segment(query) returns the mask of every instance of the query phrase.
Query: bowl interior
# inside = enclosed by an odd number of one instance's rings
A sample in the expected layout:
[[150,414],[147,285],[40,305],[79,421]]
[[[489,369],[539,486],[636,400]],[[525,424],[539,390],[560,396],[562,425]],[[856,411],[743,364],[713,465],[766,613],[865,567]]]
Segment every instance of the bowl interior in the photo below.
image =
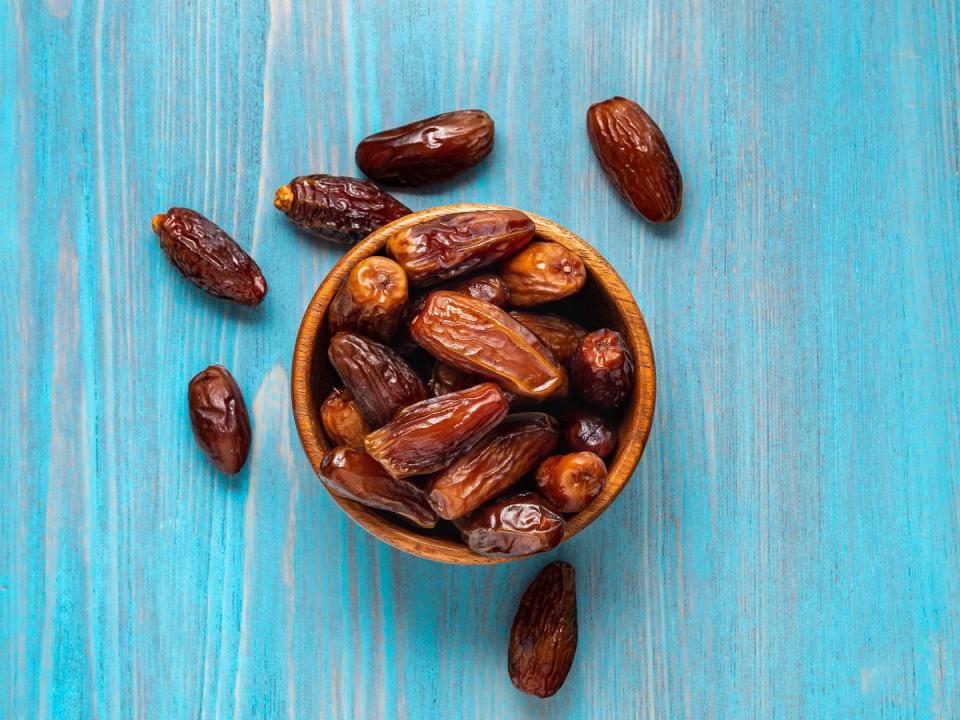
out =
[[[619,493],[629,479],[642,453],[651,427],[655,401],[655,368],[649,337],[643,318],[631,294],[609,263],[584,241],[557,224],[528,212],[536,225],[537,239],[550,240],[565,245],[581,257],[587,269],[587,283],[579,293],[562,301],[529,309],[533,312],[553,312],[568,317],[590,330],[602,327],[614,328],[622,334],[634,354],[636,374],[632,396],[611,419],[618,428],[619,442],[614,454],[608,459],[608,478],[605,487],[586,509],[568,519],[563,541],[567,540],[595,519]],[[439,207],[412,214],[379,229],[351,249],[332,269],[311,301],[304,316],[295,346],[291,379],[294,413],[301,441],[315,471],[329,445],[322,429],[319,410],[328,393],[340,383],[327,357],[328,333],[326,323],[327,307],[345,277],[359,261],[371,255],[383,254],[387,238],[401,228],[447,213],[501,207],[493,205],[462,204]],[[331,496],[359,524],[380,539],[404,551],[429,559],[460,564],[487,564],[507,561],[518,558],[495,558],[476,555],[447,528],[426,531],[413,528],[396,519],[331,492]]]

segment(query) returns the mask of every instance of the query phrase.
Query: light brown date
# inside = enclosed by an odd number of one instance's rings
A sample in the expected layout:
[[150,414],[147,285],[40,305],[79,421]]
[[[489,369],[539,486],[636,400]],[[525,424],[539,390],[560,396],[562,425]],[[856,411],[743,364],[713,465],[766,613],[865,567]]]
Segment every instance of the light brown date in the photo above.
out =
[[387,241],[387,252],[404,268],[412,285],[430,285],[471,272],[494,263],[520,250],[533,238],[535,227],[531,219],[517,210],[503,209],[458,212],[437,217],[397,231]]
[[494,123],[488,114],[480,110],[460,110],[442,114],[368,136],[361,141],[356,150],[355,161],[366,176],[388,185],[415,187],[444,181],[476,165],[491,152],[494,140]]
[[321,407],[321,417],[323,428],[328,439],[333,446],[341,446],[362,447],[364,438],[373,430],[364,418],[359,405],[350,390],[346,388],[337,388],[332,391],[324,401]]
[[247,458],[251,441],[251,429],[248,413],[241,390],[227,368],[214,364],[192,378],[188,387],[188,406],[191,425],[196,443],[218,469],[229,474],[236,474],[241,470]]
[[423,488],[411,480],[394,478],[370,456],[361,450],[349,447],[336,447],[326,453],[321,461],[319,473],[325,484],[339,495],[368,506],[393,513],[421,528],[433,528],[438,518],[427,502]]
[[586,334],[586,330],[581,326],[555,314],[542,314],[518,311],[510,312],[510,315],[532,332],[546,345],[557,361],[563,365],[567,365],[575,352],[581,338]]
[[516,307],[529,307],[562,299],[579,291],[586,282],[586,272],[583,262],[576,253],[557,243],[545,241],[536,241],[528,245],[501,265],[501,276],[510,290],[511,304]]
[[351,177],[316,174],[297,177],[276,190],[274,203],[275,207],[284,213],[290,222],[315,236],[338,243],[352,244],[384,225],[411,212],[408,207],[369,181]]
[[680,172],[663,132],[639,104],[622,97],[615,97],[590,106],[587,115],[587,127],[589,138],[603,171],[621,196],[635,209],[650,221],[660,223],[674,219],[679,213],[682,202],[682,180]]
[[591,452],[578,452],[564,455],[557,455],[547,458],[539,467],[535,476],[536,484],[545,497],[562,513],[577,513],[584,509],[601,491],[606,481],[607,471],[603,460],[597,455]]
[[527,492],[496,500],[453,522],[472,551],[484,555],[518,557],[547,551],[558,545],[563,537],[565,526],[564,518],[548,506],[547,502],[537,493]]
[[564,435],[567,442],[574,451],[585,451],[594,453],[602,458],[606,458],[615,448],[618,440],[616,431],[609,421],[595,413],[579,410],[571,410],[564,417]]
[[344,330],[358,333],[380,342],[389,342],[403,317],[407,301],[408,291],[406,274],[398,264],[388,258],[380,256],[371,256],[359,262],[351,271],[331,302],[328,312],[328,325],[331,335]]
[[608,329],[600,329],[585,335],[581,340],[571,362],[571,376],[574,387],[585,400],[601,408],[610,408],[618,406],[626,400],[632,390],[634,371],[634,364],[632,355],[618,332]]
[[374,428],[387,424],[402,408],[427,398],[427,388],[412,367],[398,354],[388,347],[359,335],[351,333],[338,333],[329,341],[328,354],[331,363],[360,406],[364,417]]
[[543,413],[530,412],[510,415],[491,433],[475,447],[429,480],[428,499],[431,505],[442,518],[452,520],[465,515],[512,486],[555,448],[558,441],[558,425],[552,417]]
[[202,289],[214,296],[250,306],[257,306],[267,293],[267,283],[258,265],[230,236],[214,223],[193,210],[175,207],[169,209],[167,213],[154,216],[151,226],[159,239],[161,247],[183,276]]
[[572,566],[564,562],[554,562],[544,568],[527,589],[522,597],[511,629],[508,657],[508,671],[514,686],[522,691],[544,698],[554,695],[563,684],[572,665],[578,642],[578,630],[575,573]]
[[366,449],[394,478],[435,472],[447,466],[472,448],[506,416],[509,406],[503,392],[494,383],[484,383],[468,389],[425,400],[405,408],[388,424],[367,436],[365,440]]
[[429,295],[423,308],[410,324],[411,335],[418,344],[436,357],[464,372],[492,379],[511,392],[527,397],[544,398],[562,389],[566,382],[566,373],[556,362],[549,351],[537,337],[503,310],[489,303],[448,291],[437,291]]

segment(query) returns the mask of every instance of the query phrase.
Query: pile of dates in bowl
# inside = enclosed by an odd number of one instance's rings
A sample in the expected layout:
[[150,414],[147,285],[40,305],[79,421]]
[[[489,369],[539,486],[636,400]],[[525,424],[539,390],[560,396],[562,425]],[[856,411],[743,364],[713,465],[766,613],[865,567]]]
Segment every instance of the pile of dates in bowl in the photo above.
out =
[[479,559],[510,559],[550,550],[609,503],[629,478],[645,443],[653,408],[653,364],[642,316],[617,274],[584,242],[556,224],[511,208],[462,204],[405,216],[377,230],[339,261],[317,293],[304,319],[294,356],[293,393],[298,429],[321,480],[347,510],[360,503],[367,522],[350,513],[377,536],[415,554],[456,562],[464,551]]

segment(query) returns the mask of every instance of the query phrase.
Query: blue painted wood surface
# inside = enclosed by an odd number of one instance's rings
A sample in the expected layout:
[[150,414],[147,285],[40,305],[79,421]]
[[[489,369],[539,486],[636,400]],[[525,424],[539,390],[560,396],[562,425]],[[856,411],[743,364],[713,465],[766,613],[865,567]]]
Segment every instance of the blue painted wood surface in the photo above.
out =
[[[36,0],[0,3],[0,718],[960,718],[960,318],[960,23],[957,2],[798,2],[377,2]],[[316,481],[296,439],[288,396],[290,355],[303,307],[341,250],[296,234],[270,206],[275,186],[304,171],[353,174],[352,149],[370,131],[457,107],[485,107],[497,121],[496,149],[483,167],[444,187],[400,196],[415,209],[462,200],[504,203],[550,216],[600,247],[632,287],[651,329],[661,383],[650,446],[630,486],[602,519],[555,554],[577,567],[581,631],[576,663],[562,692],[545,702],[513,690],[504,661],[508,629],[519,593],[547,558],[488,568],[445,567],[401,555],[353,527]],[[661,229],[645,224],[619,201],[593,160],[583,127],[587,105],[615,93],[638,99],[663,126],[683,171],[686,197],[680,221]],[[249,247],[270,281],[270,294],[257,310],[230,308],[185,284],[161,253],[149,227],[152,214],[177,204],[198,208]],[[194,446],[185,413],[185,382],[211,361],[231,366],[252,405],[256,437],[248,468],[233,481],[216,474]]]

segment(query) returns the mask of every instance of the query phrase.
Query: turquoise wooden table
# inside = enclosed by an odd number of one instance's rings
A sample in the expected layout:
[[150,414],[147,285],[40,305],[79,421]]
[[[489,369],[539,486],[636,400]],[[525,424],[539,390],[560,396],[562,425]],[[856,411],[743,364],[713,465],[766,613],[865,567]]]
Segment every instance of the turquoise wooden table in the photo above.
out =
[[[0,5],[0,718],[692,718],[959,718],[960,702],[960,28],[957,2],[500,2],[190,2],[33,0]],[[597,245],[631,286],[650,326],[661,381],[651,441],[630,486],[602,519],[552,555],[485,569],[449,567],[408,557],[372,539],[348,520],[315,479],[296,438],[289,398],[290,355],[303,308],[342,249],[298,235],[271,206],[274,187],[305,171],[356,174],[352,148],[368,132],[461,106],[485,108],[497,120],[496,150],[482,167],[441,188],[399,196],[414,209],[461,201],[500,202],[549,216]],[[587,105],[616,93],[639,100],[662,125],[683,171],[686,196],[680,221],[663,228],[644,223],[617,198],[595,163],[583,129]],[[513,690],[506,669],[506,636],[521,590],[549,558],[567,559],[577,568],[581,631],[574,668],[559,695],[544,702]],[[266,302],[256,310],[230,308],[186,284],[163,256],[150,229],[151,215],[178,203],[199,209],[249,247],[271,283]],[[216,474],[194,446],[184,408],[186,381],[212,361],[232,367],[251,404],[255,436],[251,460],[236,480]]]

